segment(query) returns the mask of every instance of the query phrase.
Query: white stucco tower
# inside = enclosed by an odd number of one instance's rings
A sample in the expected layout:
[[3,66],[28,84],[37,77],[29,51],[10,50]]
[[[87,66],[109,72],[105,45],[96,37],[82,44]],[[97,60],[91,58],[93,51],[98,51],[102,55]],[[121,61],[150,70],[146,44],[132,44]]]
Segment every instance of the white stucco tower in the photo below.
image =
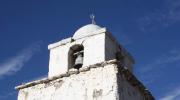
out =
[[50,51],[50,55],[49,72],[49,77],[52,77],[63,73],[68,72],[69,69],[73,68],[74,64],[72,60],[73,60],[73,55],[72,57],[73,51],[74,50],[80,48],[82,48],[83,54],[83,62],[82,67],[88,66],[91,65],[105,61],[118,58],[117,57],[117,53],[120,53],[120,51],[123,51],[121,52],[124,56],[125,58],[123,61],[124,63],[131,72],[132,70],[132,66],[134,62],[130,56],[124,49],[120,48],[119,44],[116,41],[111,34],[106,29],[94,24],[89,24],[84,26],[79,29],[74,33],[73,37],[68,38],[60,41],[56,43],[50,44],[48,47]]
[[150,92],[145,88],[141,82],[137,80],[133,73],[133,67],[134,61],[130,54],[121,46],[107,29],[99,26],[94,23],[83,26],[75,32],[73,36],[55,43],[49,45],[48,48],[50,51],[49,69],[48,78],[31,82],[16,87],[17,91],[19,89],[18,100],[77,100],[154,100],[154,99]]

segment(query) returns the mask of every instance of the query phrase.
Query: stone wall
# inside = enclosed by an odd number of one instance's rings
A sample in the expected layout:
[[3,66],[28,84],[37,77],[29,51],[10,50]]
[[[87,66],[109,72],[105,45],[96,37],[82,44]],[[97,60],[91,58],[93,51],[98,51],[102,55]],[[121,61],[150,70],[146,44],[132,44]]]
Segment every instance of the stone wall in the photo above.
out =
[[19,93],[18,100],[116,100],[117,85],[116,82],[116,70],[115,66],[111,65],[106,65],[108,66],[96,68],[89,70],[91,71],[81,72],[82,73],[72,75],[68,77],[64,77],[50,82],[48,83],[39,84],[34,86],[25,88],[20,90]]
[[134,87],[127,81],[126,82],[126,78],[124,76],[120,75],[118,75],[117,79],[118,77],[118,91],[119,99],[117,100],[148,100],[150,99],[145,99],[145,97],[138,89]]
[[15,88],[19,90],[18,100],[154,100],[154,99],[149,91],[137,80],[133,74],[125,68],[119,65],[119,64],[120,63],[115,60],[114,60],[106,62],[100,63],[86,67],[87,68],[80,69],[80,72],[77,73],[77,72],[70,70],[71,72],[68,74],[64,74],[60,76],[62,77],[55,77],[51,79],[41,80],[29,83],[17,87]]

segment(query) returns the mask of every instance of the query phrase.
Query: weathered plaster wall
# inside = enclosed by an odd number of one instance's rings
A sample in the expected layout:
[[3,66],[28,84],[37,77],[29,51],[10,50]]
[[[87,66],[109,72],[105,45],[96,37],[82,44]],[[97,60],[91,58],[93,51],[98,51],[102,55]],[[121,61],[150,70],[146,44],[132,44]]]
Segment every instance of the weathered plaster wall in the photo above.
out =
[[144,98],[144,94],[143,96],[142,93],[134,87],[128,82],[126,80],[123,75],[118,74],[117,79],[118,77],[118,90],[119,100],[147,100]]
[[102,67],[92,68],[88,71],[78,73],[80,74],[75,74],[68,76],[70,77],[65,77],[46,83],[37,84],[37,85],[21,89],[20,89],[18,97],[18,100],[146,100],[142,94],[138,89],[134,87],[127,81],[126,81],[125,77],[118,72],[118,69],[116,64],[109,64]]
[[83,72],[59,79],[50,82],[45,84],[41,84],[26,88],[20,90],[19,93],[18,100],[116,100],[117,90],[116,67],[112,65],[108,65],[104,67],[94,68],[89,71]]

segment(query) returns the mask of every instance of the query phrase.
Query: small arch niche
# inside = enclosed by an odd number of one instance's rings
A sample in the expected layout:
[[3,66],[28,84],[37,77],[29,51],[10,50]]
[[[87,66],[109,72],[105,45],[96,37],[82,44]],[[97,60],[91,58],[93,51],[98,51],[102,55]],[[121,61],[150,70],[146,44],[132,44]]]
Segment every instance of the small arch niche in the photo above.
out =
[[84,53],[84,49],[83,45],[72,45],[74,46],[70,47],[70,49],[68,53],[68,69],[74,68],[77,69],[81,68],[83,64]]

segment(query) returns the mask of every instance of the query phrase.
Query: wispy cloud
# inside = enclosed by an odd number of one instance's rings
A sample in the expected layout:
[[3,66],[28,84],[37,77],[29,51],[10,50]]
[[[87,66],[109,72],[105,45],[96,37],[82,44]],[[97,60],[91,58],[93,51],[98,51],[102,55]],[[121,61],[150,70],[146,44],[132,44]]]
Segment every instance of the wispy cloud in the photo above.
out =
[[137,70],[139,75],[140,75],[141,80],[147,85],[151,84],[162,77],[161,72],[164,68],[167,68],[169,64],[174,63],[178,63],[180,60],[180,50],[178,49],[173,49],[168,52],[164,54],[159,57],[155,58],[150,62],[144,65],[142,65],[142,67]]
[[180,61],[180,50],[172,49],[174,50],[171,50],[165,54],[157,58],[153,61],[152,61],[149,63],[143,66],[143,68],[141,68],[141,72],[146,73],[144,72],[152,71],[152,70],[164,67],[166,67],[166,64],[172,63],[178,61]]
[[24,65],[24,64],[30,60],[30,59],[35,53],[36,52],[40,49],[40,46],[41,42],[40,42],[33,44],[27,48],[23,50],[15,56],[13,57],[8,58],[10,59],[4,60],[6,61],[2,63],[1,61],[0,66],[0,78],[4,78],[2,77],[10,75],[14,74],[20,70],[21,70],[21,69]]
[[177,87],[171,91],[161,98],[158,100],[180,100],[180,87]]
[[1,95],[0,96],[0,100],[6,100],[10,97],[14,96],[18,93],[15,91],[11,92],[9,92],[5,94]]
[[180,1],[178,0],[164,0],[162,4],[162,7],[158,9],[157,9],[153,12],[150,13],[144,16],[138,20],[139,26],[142,31],[156,30],[158,28],[162,27],[166,27],[174,24],[178,22],[180,22]]

